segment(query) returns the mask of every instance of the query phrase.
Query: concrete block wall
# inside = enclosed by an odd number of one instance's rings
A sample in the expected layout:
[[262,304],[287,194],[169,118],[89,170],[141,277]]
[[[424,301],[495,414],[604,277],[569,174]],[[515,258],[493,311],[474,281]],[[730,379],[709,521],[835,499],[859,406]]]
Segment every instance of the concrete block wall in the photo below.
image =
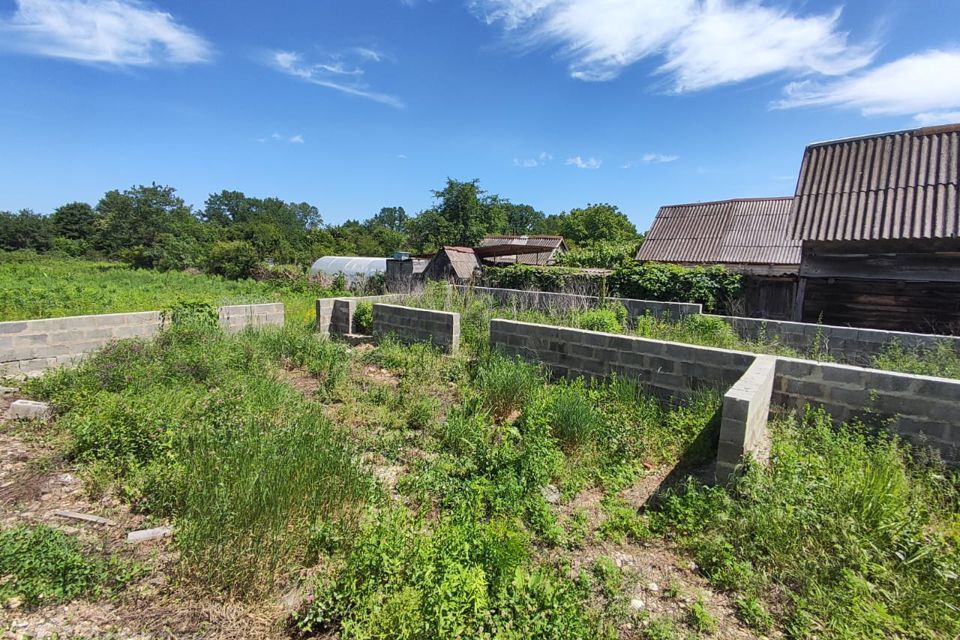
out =
[[490,326],[490,344],[507,352],[541,363],[557,376],[601,377],[616,374],[642,382],[649,390],[664,398],[686,395],[703,388],[727,389],[739,380],[755,359],[755,354],[654,340],[618,334],[610,334],[555,326],[494,319]]
[[386,294],[388,295],[336,298],[327,298],[317,299],[315,304],[316,314],[316,329],[318,333],[325,335],[347,335],[353,333],[353,324],[356,307],[359,302],[390,302],[398,300],[403,296],[399,294]]
[[775,385],[773,391],[773,403],[786,408],[801,410],[808,405],[824,407],[836,420],[844,421],[859,417],[873,416],[888,421],[887,428],[917,444],[935,447],[949,462],[960,463],[960,380],[924,376],[788,358],[777,358]]
[[[460,291],[471,291],[477,294],[492,296],[499,304],[506,305],[515,304],[519,306],[547,311],[556,310],[562,311],[587,309],[599,305],[600,298],[593,296],[498,288],[455,286]],[[621,302],[627,310],[629,319],[649,314],[659,318],[678,320],[688,315],[701,314],[702,306],[698,304],[653,301],[617,298],[607,298],[607,302]]]
[[[907,349],[933,346],[940,342],[948,342],[960,354],[960,337],[913,333],[762,319],[717,315],[728,323],[741,338],[748,340],[765,339],[778,342],[803,354],[810,353],[817,344],[821,352],[831,358],[853,365],[870,366],[874,357],[896,341]],[[491,296],[501,304],[513,304],[546,311],[553,310],[586,309],[598,305],[599,298],[591,296],[495,288],[456,286],[459,291],[471,290],[479,294]],[[649,314],[656,317],[676,321],[686,316],[703,313],[701,305],[696,304],[650,301],[608,297],[608,301],[621,302],[626,308],[630,319]]]
[[429,342],[450,352],[458,351],[460,344],[460,315],[456,313],[430,310],[379,303],[374,303],[373,308],[373,327],[374,335],[379,336],[393,335],[399,340],[406,343],[421,342]]
[[[152,337],[158,333],[162,324],[162,314],[158,311],[93,315],[46,319],[0,322],[0,375],[16,376],[37,374],[51,367],[74,364],[85,354],[95,350],[114,340]],[[247,326],[282,325],[284,321],[284,308],[281,303],[257,305],[235,305],[223,307],[219,310],[220,323],[225,330],[233,332]]]
[[731,325],[740,337],[749,340],[756,340],[760,337],[777,341],[802,353],[809,353],[815,344],[819,344],[820,351],[834,359],[840,360],[848,364],[870,366],[873,358],[883,352],[885,348],[896,342],[908,349],[933,346],[940,342],[948,342],[960,354],[960,337],[890,331],[795,322],[726,316],[718,316]]
[[272,304],[232,305],[220,307],[218,311],[220,326],[229,333],[234,333],[248,327],[273,326],[283,326],[285,322],[285,306],[281,303],[273,303]]
[[[769,356],[561,327],[496,319],[491,321],[490,346],[540,362],[556,375],[598,377],[616,373],[639,381],[660,397],[682,396],[702,387],[728,389],[736,384],[758,359],[773,358],[775,363],[769,403],[783,408],[803,410],[807,405],[824,407],[838,422],[867,415],[884,420],[888,429],[918,444],[936,449],[949,462],[960,463],[960,380],[947,379],[877,370],[854,366]],[[757,441],[745,435],[741,445],[746,448]],[[744,418],[731,406],[734,420]],[[754,413],[754,425],[763,408]],[[757,393],[762,396],[765,385]]]
[[748,455],[764,463],[769,457],[769,439],[767,424],[776,370],[776,358],[762,355],[757,357],[745,373],[724,395],[716,465],[716,480],[724,484],[733,478],[736,466]]

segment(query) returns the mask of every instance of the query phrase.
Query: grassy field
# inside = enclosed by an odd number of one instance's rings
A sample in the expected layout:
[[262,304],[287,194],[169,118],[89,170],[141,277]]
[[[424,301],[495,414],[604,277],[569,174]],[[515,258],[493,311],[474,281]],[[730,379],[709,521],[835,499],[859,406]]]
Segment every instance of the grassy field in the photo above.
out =
[[314,300],[334,293],[320,288],[305,287],[301,290],[253,281],[230,281],[220,277],[172,271],[168,272],[130,268],[120,264],[21,252],[0,252],[0,321],[164,309],[184,301],[201,302],[216,305],[280,301],[285,303],[288,320],[298,323],[309,323],[314,316]]
[[[548,311],[526,307],[520,304],[499,304],[489,296],[468,291],[462,292],[443,286],[428,286],[424,292],[407,296],[403,299],[406,305],[461,313],[463,339],[475,346],[481,346],[487,339],[489,322],[494,317],[640,336],[655,339],[758,353],[836,362],[815,343],[803,350],[797,350],[770,339],[746,340],[740,337],[729,324],[718,317],[709,315],[692,315],[675,322],[647,315],[627,323],[627,311],[620,303],[601,308],[591,308],[577,302],[566,308],[555,308]],[[912,350],[895,343],[873,359],[869,366],[878,369],[960,379],[960,354],[945,340],[929,348]]]
[[[0,596],[25,611],[51,612],[66,601],[105,602],[128,627],[197,629],[172,617],[173,610],[240,610],[258,623],[236,637],[437,638],[752,638],[778,631],[794,638],[950,638],[960,632],[956,577],[960,572],[959,483],[954,473],[857,424],[833,430],[819,413],[776,426],[771,468],[751,468],[734,487],[702,486],[694,471],[714,456],[719,396],[709,392],[674,407],[663,407],[629,380],[551,382],[539,367],[490,352],[476,333],[453,358],[424,345],[381,344],[352,347],[318,338],[297,325],[226,336],[218,330],[212,314],[195,309],[154,340],[117,343],[72,370],[48,373],[23,391],[54,403],[59,417],[50,425],[7,425],[0,435],[48,443],[54,479],[67,470],[81,478],[92,505],[111,504],[152,524],[172,524],[176,534],[159,555],[132,557],[128,546],[84,540],[18,518],[34,506],[0,501],[8,527],[0,531]],[[209,612],[189,623],[210,630]],[[303,595],[282,608],[291,593]]]

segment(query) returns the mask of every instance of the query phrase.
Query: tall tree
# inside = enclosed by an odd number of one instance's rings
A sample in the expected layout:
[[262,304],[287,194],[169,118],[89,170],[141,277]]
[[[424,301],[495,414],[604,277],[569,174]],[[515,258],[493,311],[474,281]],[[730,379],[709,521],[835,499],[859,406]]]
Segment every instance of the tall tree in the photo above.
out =
[[561,214],[560,228],[563,236],[582,246],[608,242],[624,242],[638,239],[637,229],[615,205],[605,204],[591,204],[583,208],[572,209],[568,214]]
[[82,202],[72,202],[59,207],[51,214],[51,220],[57,235],[73,240],[91,240],[96,232],[97,213],[89,204]]
[[22,209],[16,214],[9,212],[0,212],[0,249],[7,250],[30,249],[38,251],[44,251],[50,248],[54,235],[53,225],[48,217],[36,213],[28,209]]
[[448,245],[475,246],[485,234],[505,232],[507,225],[507,216],[503,207],[491,206],[488,199],[484,198],[484,192],[480,189],[478,180],[460,181],[448,178],[444,189],[433,192],[438,202],[433,208],[422,212],[408,224],[411,244],[421,251],[436,250],[439,246]]
[[116,190],[106,193],[97,205],[97,213],[100,218],[97,246],[112,255],[118,255],[120,250],[138,247],[152,247],[156,245],[161,234],[178,235],[193,235],[199,232],[198,226],[199,222],[194,216],[190,207],[185,204],[172,187],[158,185],[154,183],[149,186],[137,186],[122,192]]

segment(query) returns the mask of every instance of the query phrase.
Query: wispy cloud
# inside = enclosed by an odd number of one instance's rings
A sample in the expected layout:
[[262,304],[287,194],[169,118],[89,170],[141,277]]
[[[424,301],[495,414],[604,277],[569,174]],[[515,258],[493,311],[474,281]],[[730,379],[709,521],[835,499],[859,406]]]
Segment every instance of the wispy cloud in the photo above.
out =
[[212,57],[212,47],[205,39],[177,21],[172,15],[137,0],[17,0],[17,10],[9,17],[0,19],[0,47],[33,55],[120,66],[146,66],[166,64],[186,64],[206,62]]
[[567,165],[576,167],[580,169],[598,169],[602,166],[602,161],[595,158],[591,157],[585,159],[578,155],[573,157],[568,158],[565,163]]
[[396,155],[397,158],[403,160],[407,160],[408,158],[409,157],[405,154],[401,153]]
[[915,121],[922,126],[928,126],[944,124],[960,123],[960,111],[954,111],[950,112],[935,112],[919,113],[914,116]]
[[279,142],[284,142],[294,144],[304,144],[305,140],[302,134],[286,135],[275,132],[268,137],[256,138],[257,142],[264,143],[272,141]]
[[673,155],[651,152],[643,155],[639,161],[629,161],[620,166],[621,168],[628,169],[636,166],[640,164],[648,165],[653,164],[662,164],[674,162],[679,159],[679,155]]
[[545,165],[553,160],[553,156],[546,152],[541,152],[538,156],[523,159],[519,158],[514,158],[513,162],[514,166],[517,166],[525,168],[534,168]]
[[470,5],[489,24],[500,24],[513,40],[532,46],[556,47],[569,62],[570,76],[591,82],[615,79],[624,68],[648,57],[659,61],[658,73],[668,75],[674,92],[691,92],[780,72],[832,75],[844,74],[871,63],[875,47],[868,45],[851,45],[847,33],[839,29],[840,13],[799,15],[786,8],[767,6],[784,2],[761,3],[756,0],[471,0]]
[[792,83],[786,87],[784,98],[773,105],[778,108],[810,106],[835,106],[859,109],[864,115],[914,115],[921,122],[941,121],[945,115],[955,116],[959,114],[949,112],[960,106],[960,50],[930,50],[893,61],[865,72],[826,83],[807,81]]
[[[358,63],[363,61],[376,62],[384,59],[383,55],[371,49],[351,49],[321,62],[307,62],[299,52],[276,50],[268,52],[267,61],[275,69],[315,85],[335,90],[342,93],[367,99],[397,108],[404,108],[403,102],[395,96],[372,90],[361,78],[364,74],[364,70]],[[351,56],[358,64],[349,64]]]

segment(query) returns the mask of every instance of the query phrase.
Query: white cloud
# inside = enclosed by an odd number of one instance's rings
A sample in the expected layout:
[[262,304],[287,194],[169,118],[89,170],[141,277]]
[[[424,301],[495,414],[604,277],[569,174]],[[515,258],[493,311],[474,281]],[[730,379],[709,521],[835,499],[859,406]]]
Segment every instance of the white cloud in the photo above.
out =
[[569,166],[574,166],[581,169],[598,169],[602,166],[602,161],[592,157],[585,159],[578,155],[578,156],[571,157],[566,160],[565,164]]
[[155,9],[137,0],[17,0],[17,8],[13,15],[0,21],[0,46],[30,54],[93,63],[102,63],[123,66],[144,66],[164,64],[184,64],[206,62],[212,57],[212,48],[206,40],[175,20],[171,14]]
[[645,164],[658,164],[674,162],[679,159],[680,156],[657,153],[647,153],[642,158],[642,162]]
[[268,137],[256,138],[257,142],[264,143],[271,141],[284,142],[294,144],[304,144],[305,140],[302,134],[286,135],[275,132]]
[[960,107],[960,50],[929,50],[876,67],[866,72],[826,83],[807,81],[792,83],[785,88],[785,98],[772,106],[779,108],[810,106],[834,106],[860,109],[864,115],[916,115],[916,119],[933,121],[944,115],[946,111]]
[[659,72],[670,76],[676,92],[694,91],[780,72],[842,74],[870,63],[874,52],[867,48],[849,45],[847,33],[838,30],[839,11],[824,15],[801,16],[782,8],[772,8],[754,0],[472,0],[471,5],[487,23],[500,23],[514,41],[518,39],[528,46],[554,46],[569,60],[569,74],[576,79],[599,81],[614,79],[626,67],[646,58],[660,59]]
[[404,160],[408,159],[408,156],[405,154],[400,153],[402,154],[398,154],[395,156],[399,159]]
[[536,157],[522,159],[518,158],[514,158],[513,163],[516,166],[527,168],[535,168],[548,163],[553,160],[553,156],[546,152],[542,152]]
[[863,67],[871,62],[875,53],[872,48],[851,46],[846,33],[838,30],[839,9],[828,15],[799,17],[782,10],[749,3],[737,5],[723,0],[708,0],[699,14],[669,47],[661,72],[672,74],[676,92],[695,91],[724,84],[740,82],[769,74],[788,71],[804,74],[813,73],[831,76],[841,75]]
[[946,124],[960,123],[960,111],[955,111],[951,112],[935,112],[919,113],[914,116],[915,121],[922,126],[928,126]]
[[[346,54],[340,54],[322,63],[307,63],[300,53],[290,51],[276,50],[268,53],[267,60],[270,65],[280,71],[315,85],[335,90],[346,94],[368,99],[397,108],[404,108],[403,102],[395,96],[374,91],[358,79],[364,72],[361,67],[347,67],[343,60]],[[368,61],[376,61],[369,56],[374,50],[366,50],[368,54],[361,54],[354,50],[350,50],[354,57]]]

